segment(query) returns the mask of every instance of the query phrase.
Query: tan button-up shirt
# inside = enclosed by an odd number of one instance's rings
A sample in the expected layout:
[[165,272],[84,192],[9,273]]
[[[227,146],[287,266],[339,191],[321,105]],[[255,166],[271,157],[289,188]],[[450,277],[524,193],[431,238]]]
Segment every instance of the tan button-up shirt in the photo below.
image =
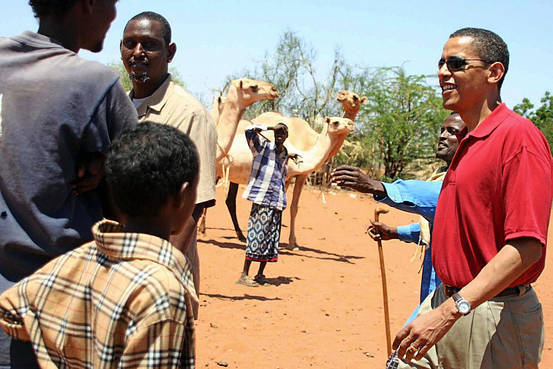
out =
[[[137,108],[139,122],[149,121],[164,124],[168,124],[188,134],[197,147],[200,163],[200,172],[196,203],[212,202],[215,198],[216,154],[217,134],[215,125],[210,115],[202,104],[194,97],[178,85],[172,82],[170,74],[160,87],[150,96],[143,101]],[[133,99],[133,91],[129,95]]]

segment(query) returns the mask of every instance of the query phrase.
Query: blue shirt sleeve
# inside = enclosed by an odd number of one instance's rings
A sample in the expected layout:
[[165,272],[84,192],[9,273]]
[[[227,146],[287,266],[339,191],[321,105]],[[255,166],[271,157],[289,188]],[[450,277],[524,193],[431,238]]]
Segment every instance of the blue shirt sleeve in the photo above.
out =
[[436,207],[442,185],[442,181],[398,180],[392,183],[382,183],[388,196],[382,197],[374,195],[375,200],[386,204],[399,210],[421,215],[431,223],[433,223]]
[[411,224],[397,227],[398,238],[402,241],[406,242],[419,243],[420,239],[420,223],[413,223]]

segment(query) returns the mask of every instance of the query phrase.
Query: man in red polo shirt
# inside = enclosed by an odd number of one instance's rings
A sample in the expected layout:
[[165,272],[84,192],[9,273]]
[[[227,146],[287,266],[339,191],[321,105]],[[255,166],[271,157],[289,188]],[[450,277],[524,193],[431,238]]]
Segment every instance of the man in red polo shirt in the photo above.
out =
[[388,368],[538,368],[543,346],[543,319],[541,306],[531,284],[538,278],[544,267],[546,241],[552,201],[552,175],[553,161],[547,141],[533,123],[518,115],[501,103],[500,89],[508,68],[509,56],[506,44],[498,35],[483,29],[466,28],[454,32],[444,46],[438,73],[445,108],[458,111],[470,132],[461,142],[444,181],[435,216],[432,256],[435,269],[443,284],[423,302],[418,317],[396,335],[393,346],[397,351],[388,362]]

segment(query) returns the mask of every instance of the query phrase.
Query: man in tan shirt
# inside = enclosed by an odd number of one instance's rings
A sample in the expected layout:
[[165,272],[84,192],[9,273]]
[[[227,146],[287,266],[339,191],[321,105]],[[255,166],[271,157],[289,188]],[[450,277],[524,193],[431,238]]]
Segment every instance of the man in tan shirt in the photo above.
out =
[[[171,42],[171,28],[164,16],[151,12],[143,12],[133,17],[126,25],[120,47],[122,60],[134,87],[130,92],[130,97],[137,108],[139,122],[148,121],[171,125],[188,134],[197,147],[200,161],[200,171],[196,205],[191,219],[181,234],[171,236],[171,243],[186,253],[193,267],[194,286],[199,295],[199,261],[196,242],[196,224],[204,208],[210,207],[215,204],[216,149],[217,135],[214,122],[202,104],[189,93],[172,81],[167,69],[176,51],[176,44]],[[194,314],[197,319],[198,306],[194,306]]]

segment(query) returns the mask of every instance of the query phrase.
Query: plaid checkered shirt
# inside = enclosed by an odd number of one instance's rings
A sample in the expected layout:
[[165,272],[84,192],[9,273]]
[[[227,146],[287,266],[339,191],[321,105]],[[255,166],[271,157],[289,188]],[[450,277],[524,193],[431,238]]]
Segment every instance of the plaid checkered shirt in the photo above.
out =
[[124,228],[116,222],[104,220],[95,224],[93,230],[94,240],[53,260],[33,274],[16,284],[0,296],[0,325],[7,334],[19,340],[31,341],[41,367],[77,368],[195,368],[194,340],[194,323],[191,306],[191,298],[197,301],[189,264],[184,255],[167,241],[148,234],[124,233]]
[[288,152],[285,147],[280,153],[277,152],[275,144],[266,140],[261,141],[255,129],[267,130],[267,127],[262,125],[254,125],[246,128],[245,133],[248,144],[254,156],[248,185],[243,195],[244,198],[257,204],[282,211],[286,208],[287,204],[285,186],[285,181],[287,173],[286,161]]

